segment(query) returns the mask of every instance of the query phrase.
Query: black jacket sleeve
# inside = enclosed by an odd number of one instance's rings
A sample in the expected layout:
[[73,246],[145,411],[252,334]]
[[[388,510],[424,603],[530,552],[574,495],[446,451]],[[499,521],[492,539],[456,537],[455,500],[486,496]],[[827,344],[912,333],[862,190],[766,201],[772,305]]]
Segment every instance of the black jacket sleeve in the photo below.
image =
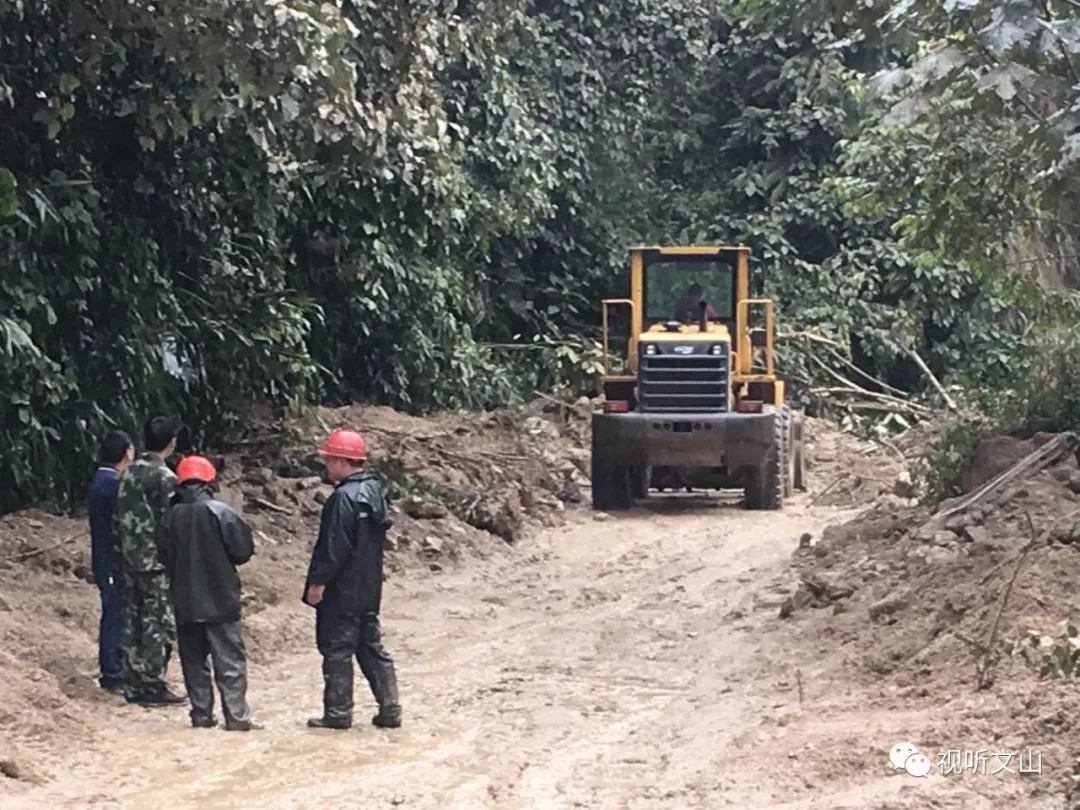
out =
[[324,506],[319,535],[313,549],[307,577],[307,586],[316,585],[327,585],[335,579],[351,558],[354,550],[354,539],[356,528],[355,506],[343,489],[338,489],[330,497]]
[[228,509],[219,515],[223,543],[230,561],[235,565],[239,566],[249,561],[254,553],[252,530],[234,510]]

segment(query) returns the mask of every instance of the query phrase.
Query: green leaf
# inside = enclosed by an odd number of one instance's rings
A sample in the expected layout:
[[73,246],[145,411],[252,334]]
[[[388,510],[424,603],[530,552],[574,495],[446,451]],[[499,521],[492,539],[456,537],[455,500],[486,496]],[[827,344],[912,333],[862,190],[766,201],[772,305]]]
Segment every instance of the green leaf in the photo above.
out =
[[69,73],[61,73],[59,80],[59,88],[61,93],[70,94],[81,86],[81,81],[76,77]]
[[17,181],[14,175],[10,170],[0,167],[0,217],[6,217],[14,215],[18,209]]

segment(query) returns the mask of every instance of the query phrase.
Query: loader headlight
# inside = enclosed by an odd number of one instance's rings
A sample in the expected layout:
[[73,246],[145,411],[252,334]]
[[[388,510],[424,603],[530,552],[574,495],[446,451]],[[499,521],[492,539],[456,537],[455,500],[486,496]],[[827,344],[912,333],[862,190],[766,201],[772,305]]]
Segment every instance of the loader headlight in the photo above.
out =
[[709,353],[712,355],[722,355],[724,350],[724,344],[720,343],[721,344],[715,344],[710,347]]
[[644,353],[647,355],[651,356],[657,354],[657,348],[655,344],[648,344],[645,346]]

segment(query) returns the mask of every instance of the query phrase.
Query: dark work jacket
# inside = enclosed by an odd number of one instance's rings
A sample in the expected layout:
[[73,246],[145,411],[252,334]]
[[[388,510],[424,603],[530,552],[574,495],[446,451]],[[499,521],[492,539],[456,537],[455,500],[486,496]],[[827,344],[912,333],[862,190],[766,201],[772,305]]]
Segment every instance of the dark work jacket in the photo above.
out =
[[302,599],[306,603],[307,588],[312,585],[325,585],[323,601],[316,607],[338,613],[354,615],[379,612],[381,604],[383,545],[387,531],[392,523],[383,489],[375,475],[358,471],[340,481],[322,509],[319,533],[313,549]]
[[170,581],[177,624],[234,622],[240,620],[241,583],[235,567],[249,561],[254,551],[251,530],[227,504],[213,499],[210,486],[197,481],[178,484],[170,506],[163,517],[159,537],[160,556]]
[[118,573],[116,553],[116,539],[113,523],[113,518],[117,497],[119,475],[116,469],[110,466],[103,466],[98,468],[91,480],[88,501],[88,513],[91,542],[91,567],[95,582],[100,587],[108,587]]

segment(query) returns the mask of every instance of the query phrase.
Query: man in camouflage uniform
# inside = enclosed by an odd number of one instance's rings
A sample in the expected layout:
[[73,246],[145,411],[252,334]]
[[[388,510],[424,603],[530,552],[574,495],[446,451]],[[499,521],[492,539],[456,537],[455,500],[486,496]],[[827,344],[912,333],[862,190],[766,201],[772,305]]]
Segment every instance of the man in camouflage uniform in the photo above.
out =
[[119,480],[115,513],[118,558],[124,585],[124,635],[123,639],[124,697],[130,703],[152,706],[179,704],[187,700],[168,689],[164,677],[170,655],[176,644],[176,629],[168,579],[158,552],[158,532],[161,519],[169,506],[176,478],[164,460],[175,451],[177,428],[173,421],[165,417],[155,417],[146,424],[144,434],[146,451],[127,467]]

